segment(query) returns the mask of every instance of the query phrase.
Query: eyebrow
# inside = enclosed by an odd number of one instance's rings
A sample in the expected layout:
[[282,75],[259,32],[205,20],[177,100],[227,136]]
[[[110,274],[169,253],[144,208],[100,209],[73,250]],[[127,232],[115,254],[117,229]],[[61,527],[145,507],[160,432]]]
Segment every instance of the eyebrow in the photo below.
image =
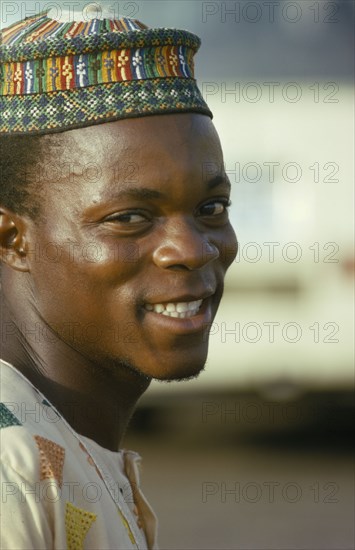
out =
[[121,198],[124,196],[140,199],[148,200],[151,199],[158,199],[164,196],[161,192],[148,188],[138,188],[124,187],[115,194],[116,198]]
[[231,185],[229,180],[226,175],[224,175],[220,174],[207,181],[207,188],[208,190],[212,190],[219,186],[220,185],[226,185],[230,190],[231,186]]
[[[146,200],[155,199],[160,199],[165,197],[165,194],[159,191],[148,188],[138,188],[123,186],[115,194],[115,198],[121,198],[124,196],[130,197],[136,199]],[[232,187],[227,177],[223,175],[217,175],[206,182],[207,190],[212,190],[221,185],[225,185],[229,189]]]

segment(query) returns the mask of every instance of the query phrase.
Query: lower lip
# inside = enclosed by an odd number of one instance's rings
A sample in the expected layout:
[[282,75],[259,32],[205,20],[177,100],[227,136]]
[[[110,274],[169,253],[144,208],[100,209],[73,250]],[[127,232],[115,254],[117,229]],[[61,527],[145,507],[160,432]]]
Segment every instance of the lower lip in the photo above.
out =
[[173,332],[177,334],[181,334],[196,333],[209,329],[213,319],[211,298],[206,298],[202,303],[198,312],[194,316],[185,318],[177,318],[168,316],[144,309],[146,321],[155,325],[162,330]]

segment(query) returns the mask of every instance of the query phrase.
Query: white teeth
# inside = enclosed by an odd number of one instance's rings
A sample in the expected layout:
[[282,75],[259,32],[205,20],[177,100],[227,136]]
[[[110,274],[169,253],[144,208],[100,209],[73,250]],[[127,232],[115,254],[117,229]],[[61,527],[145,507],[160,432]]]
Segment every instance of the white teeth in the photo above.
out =
[[166,316],[177,318],[184,318],[191,317],[196,315],[202,303],[202,300],[197,300],[195,301],[174,303],[170,302],[166,304],[145,304],[145,309],[149,311],[153,311],[156,313],[162,314]]
[[183,303],[178,303],[176,306],[176,311],[180,313],[182,313],[188,311],[189,307],[187,302],[181,302]]

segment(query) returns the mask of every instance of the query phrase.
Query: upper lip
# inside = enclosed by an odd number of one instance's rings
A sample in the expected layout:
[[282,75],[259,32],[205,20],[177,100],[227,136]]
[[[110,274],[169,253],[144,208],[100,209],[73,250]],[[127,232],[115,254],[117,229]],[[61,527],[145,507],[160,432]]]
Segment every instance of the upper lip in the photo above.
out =
[[161,296],[157,296],[147,299],[144,303],[153,305],[157,304],[172,303],[191,302],[194,301],[203,300],[215,294],[216,290],[207,290],[201,293],[192,294],[188,293],[177,296],[166,296],[168,295]]

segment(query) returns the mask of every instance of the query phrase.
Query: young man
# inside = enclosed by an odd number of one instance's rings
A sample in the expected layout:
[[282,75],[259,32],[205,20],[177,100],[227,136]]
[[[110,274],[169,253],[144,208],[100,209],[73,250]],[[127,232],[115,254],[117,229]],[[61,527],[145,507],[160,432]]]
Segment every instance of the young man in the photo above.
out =
[[6,28],[2,34],[1,157],[0,242],[2,258],[1,277],[1,427],[2,549],[156,548],[156,519],[140,490],[136,454],[119,448],[135,404],[152,380],[180,380],[197,376],[204,366],[208,348],[208,333],[222,296],[224,275],[236,255],[237,241],[228,219],[230,185],[224,172],[221,147],[209,111],[198,90],[193,75],[193,56],[199,46],[199,39],[188,32],[168,29],[150,29],[132,19],[57,20],[43,13]]

